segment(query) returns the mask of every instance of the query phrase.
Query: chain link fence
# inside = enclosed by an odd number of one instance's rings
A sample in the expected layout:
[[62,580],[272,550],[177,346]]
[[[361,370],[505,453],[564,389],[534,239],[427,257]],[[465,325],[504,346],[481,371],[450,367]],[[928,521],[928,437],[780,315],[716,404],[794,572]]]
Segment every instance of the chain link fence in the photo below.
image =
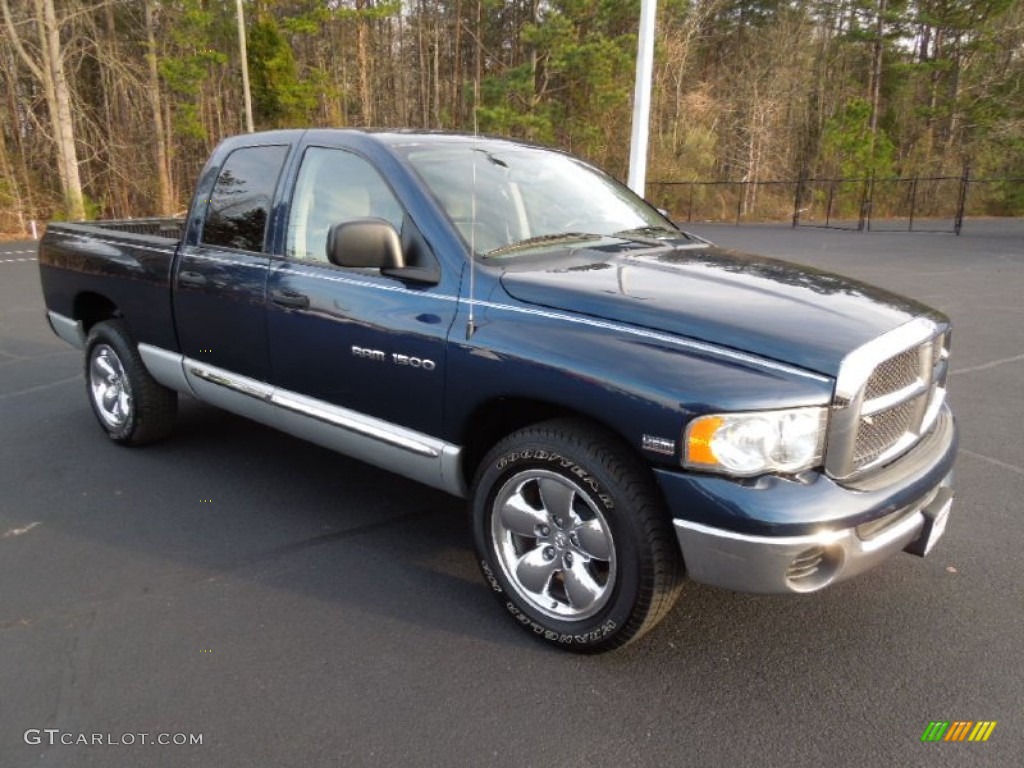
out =
[[818,227],[864,231],[910,231],[960,234],[965,218],[985,216],[1024,216],[1024,177],[972,178],[967,167],[960,176],[926,176],[891,178],[804,178],[793,180],[749,181],[656,181],[648,183],[648,198],[678,221],[695,222],[709,221],[742,223],[747,222],[791,221],[794,226]]

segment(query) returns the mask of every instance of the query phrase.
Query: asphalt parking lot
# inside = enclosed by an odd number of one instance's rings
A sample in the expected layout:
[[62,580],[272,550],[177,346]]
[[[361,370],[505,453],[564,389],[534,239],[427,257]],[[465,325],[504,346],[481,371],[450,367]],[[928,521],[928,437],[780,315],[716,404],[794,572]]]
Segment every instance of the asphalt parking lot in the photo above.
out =
[[[164,443],[135,451],[114,446],[101,433],[86,402],[79,354],[52,335],[44,321],[33,243],[0,243],[0,753],[0,766],[798,766],[1020,766],[1024,759],[1024,588],[1020,570],[1024,524],[1024,221],[968,221],[962,236],[793,230],[782,226],[692,226],[718,243],[839,271],[924,300],[954,319],[951,396],[962,430],[955,506],[946,536],[927,560],[902,555],[860,578],[805,597],[742,596],[691,584],[664,623],[633,647],[595,658],[569,656],[541,645],[513,626],[487,592],[474,565],[462,502],[213,409],[183,400],[177,433]],[[26,744],[29,728],[75,735],[202,734],[198,745],[72,745]],[[922,731],[933,720],[997,720],[987,743],[921,743]]]

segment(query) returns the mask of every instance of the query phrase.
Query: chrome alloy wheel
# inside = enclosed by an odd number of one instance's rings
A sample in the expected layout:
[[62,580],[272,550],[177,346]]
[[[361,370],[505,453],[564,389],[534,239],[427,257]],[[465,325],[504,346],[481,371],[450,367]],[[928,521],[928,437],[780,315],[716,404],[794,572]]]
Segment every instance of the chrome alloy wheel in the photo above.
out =
[[557,473],[539,469],[530,469],[514,475],[503,485],[495,498],[491,519],[492,544],[504,574],[517,594],[537,610],[549,617],[570,621],[584,620],[596,614],[607,602],[615,585],[616,565],[614,543],[607,521],[582,488],[573,481]]
[[132,414],[132,398],[130,384],[124,368],[115,351],[106,344],[99,344],[93,348],[89,368],[89,385],[92,398],[98,414],[106,426],[112,429],[120,429],[127,424]]

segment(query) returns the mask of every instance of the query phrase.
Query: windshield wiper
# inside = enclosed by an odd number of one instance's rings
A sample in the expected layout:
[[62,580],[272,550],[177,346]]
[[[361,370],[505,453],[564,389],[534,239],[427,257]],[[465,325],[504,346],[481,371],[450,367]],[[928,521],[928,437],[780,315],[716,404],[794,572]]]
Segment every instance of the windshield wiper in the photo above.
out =
[[564,232],[537,236],[499,247],[486,253],[487,257],[499,256],[519,250],[526,249],[539,245],[553,244],[562,242],[585,241],[599,240],[603,236],[589,233],[577,232]]
[[609,236],[644,243],[661,245],[664,238],[657,235],[670,235],[674,237],[686,237],[681,231],[667,228],[668,227],[647,225],[615,232]]

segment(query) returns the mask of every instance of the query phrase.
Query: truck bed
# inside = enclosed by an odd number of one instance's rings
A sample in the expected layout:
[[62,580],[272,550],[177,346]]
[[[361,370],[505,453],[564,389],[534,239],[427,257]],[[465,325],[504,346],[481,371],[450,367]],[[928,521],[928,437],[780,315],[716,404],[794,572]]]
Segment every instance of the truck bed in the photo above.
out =
[[173,323],[166,322],[172,316],[171,295],[171,272],[177,248],[184,234],[185,220],[174,218],[141,219],[51,223],[40,245],[39,258],[41,282],[48,309],[68,317],[88,317],[91,308],[102,315],[104,300],[112,301],[130,322],[139,340],[172,350],[178,348]]
[[[89,228],[147,236],[156,237],[163,241],[169,239],[177,242],[181,240],[184,234],[185,218],[144,218],[142,219],[114,220],[99,221],[70,225],[76,228]],[[61,224],[56,226],[69,226]]]
[[138,236],[144,242],[158,243],[162,246],[174,246],[183,239],[186,221],[184,218],[155,218],[148,218],[117,220],[104,220],[84,222],[51,222],[48,226],[48,231],[67,233],[75,233],[104,237],[115,233]]

